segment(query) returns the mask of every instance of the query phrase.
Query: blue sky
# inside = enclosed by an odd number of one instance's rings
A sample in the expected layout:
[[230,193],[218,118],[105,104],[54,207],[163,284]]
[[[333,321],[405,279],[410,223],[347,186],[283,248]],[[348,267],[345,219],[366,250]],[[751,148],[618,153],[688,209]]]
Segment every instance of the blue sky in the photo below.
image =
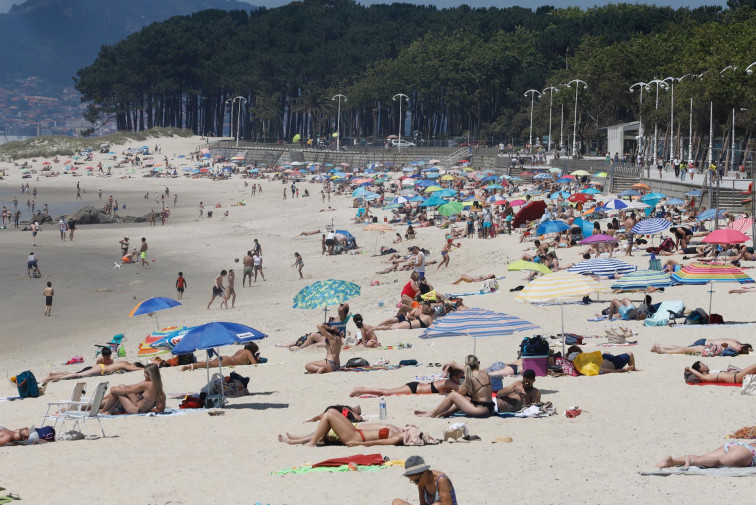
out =
[[[440,8],[457,6],[465,3],[473,7],[487,7],[491,6],[504,7],[519,5],[533,8],[542,5],[551,5],[558,7],[578,6],[584,8],[612,3],[619,3],[618,1],[600,0],[558,0],[544,1],[538,0],[534,1],[522,0],[468,0],[464,2],[456,0],[400,0],[406,3],[423,4],[432,4]],[[649,2],[645,1],[629,0],[621,3],[652,3],[656,5],[670,6],[676,8],[686,6],[692,8],[708,5],[717,5],[726,6],[726,0],[657,0]],[[257,5],[263,5],[269,7],[274,7],[286,4],[291,0],[241,0]],[[0,12],[7,12],[11,5],[24,3],[18,0],[0,0]],[[392,3],[396,0],[381,1],[365,0],[358,0],[361,4],[386,3]]]

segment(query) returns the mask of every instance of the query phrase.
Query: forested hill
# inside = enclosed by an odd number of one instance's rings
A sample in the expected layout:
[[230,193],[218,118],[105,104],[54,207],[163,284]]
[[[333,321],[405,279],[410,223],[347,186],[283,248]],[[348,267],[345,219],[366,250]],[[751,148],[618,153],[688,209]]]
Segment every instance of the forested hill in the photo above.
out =
[[28,0],[22,4],[13,6],[8,13],[0,14],[0,46],[2,53],[0,60],[0,83],[5,83],[14,78],[23,78],[33,75],[64,86],[70,86],[72,76],[78,68],[91,63],[102,45],[115,43],[151,23],[164,20],[174,15],[184,15],[209,8],[236,9],[253,9],[250,4],[234,0]]
[[[579,117],[579,129],[586,131],[637,113],[637,103],[626,91],[633,82],[676,71],[677,63],[709,68],[730,59],[733,65],[753,56],[756,17],[750,7],[722,11],[718,6],[693,10],[619,4],[589,10],[541,8],[472,9],[465,6],[447,10],[404,4],[361,6],[350,0],[308,0],[277,8],[246,12],[206,11],[154,24],[102,51],[91,65],[79,71],[77,87],[93,106],[90,118],[110,114],[122,129],[140,129],[155,126],[185,126],[198,132],[221,131],[228,99],[241,95],[241,135],[331,134],[334,122],[333,94],[341,92],[349,97],[342,111],[342,135],[380,135],[397,130],[396,93],[405,93],[411,98],[406,107],[411,127],[432,135],[486,130],[519,135],[520,117],[529,103],[522,92],[575,79],[590,80],[591,92],[580,98],[586,112]],[[574,91],[557,92],[554,104],[566,103],[568,122]],[[732,52],[732,37],[738,37],[742,53]],[[543,100],[535,119],[543,122]]]

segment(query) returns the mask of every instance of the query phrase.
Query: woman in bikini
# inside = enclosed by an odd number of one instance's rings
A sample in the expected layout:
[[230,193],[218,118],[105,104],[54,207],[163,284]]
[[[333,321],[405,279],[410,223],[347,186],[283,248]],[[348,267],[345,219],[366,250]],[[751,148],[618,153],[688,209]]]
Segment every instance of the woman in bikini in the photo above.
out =
[[[220,363],[224,366],[228,366],[251,365],[259,363],[259,348],[255,342],[248,342],[243,348],[239,350],[231,356],[220,356]],[[211,368],[219,367],[219,363],[218,359],[208,361],[202,361],[188,365],[184,365],[179,369],[182,371]]]
[[150,364],[144,368],[144,382],[130,386],[124,385],[116,386],[110,389],[110,393],[103,398],[101,413],[116,414],[136,414],[150,412],[162,413],[165,409],[166,396],[163,390],[162,381],[158,365]]
[[325,336],[325,342],[327,351],[325,360],[322,360],[308,363],[305,365],[306,373],[315,373],[319,374],[333,372],[340,370],[340,353],[343,341],[344,331],[337,327],[331,326],[331,322],[318,325],[319,332]]
[[689,346],[685,347],[683,346],[661,345],[657,343],[653,345],[651,351],[660,354],[702,354],[712,356],[716,356],[721,355],[723,350],[727,348],[732,348],[739,354],[749,354],[753,349],[751,345],[746,343],[742,343],[734,339],[725,338],[723,339],[704,339],[698,340]]
[[[286,347],[291,351],[295,351],[314,345],[317,347],[325,347],[325,336],[317,331],[301,337],[291,344],[276,344],[276,347]],[[345,330],[348,319],[350,309],[348,304],[344,303],[339,306],[338,313],[338,322],[333,317],[328,321],[332,325],[341,325]]]
[[676,458],[668,456],[656,465],[657,468],[667,468],[675,466],[682,466],[686,470],[690,465],[707,468],[720,467],[752,467],[756,466],[756,442],[739,441],[731,441],[704,455],[687,455],[682,457]]
[[[305,436],[299,437],[287,435],[278,435],[279,441],[291,444],[302,444],[312,447],[316,447],[320,441],[328,438],[331,442],[337,438],[343,444],[351,447],[356,446],[391,445],[402,445],[404,438],[404,431],[396,426],[382,424],[372,425],[363,425],[359,430],[343,415],[333,410],[328,410],[323,414],[315,431],[310,437]],[[327,437],[332,429],[335,436]]]
[[374,328],[375,331],[383,330],[416,329],[429,327],[433,322],[433,309],[427,305],[419,306],[420,312],[414,319],[408,316],[402,320],[401,316],[397,316],[398,322],[386,324],[382,324]]
[[374,348],[380,346],[380,344],[376,335],[373,327],[368,325],[364,324],[361,314],[356,314],[353,316],[353,320],[360,333],[360,337],[355,345],[358,346],[363,345],[368,348]]
[[495,405],[492,399],[492,390],[491,379],[487,373],[479,369],[480,363],[477,357],[473,355],[468,355],[465,361],[464,381],[458,391],[449,393],[443,401],[431,412],[421,411],[415,411],[415,415],[426,417],[446,417],[460,410],[468,416],[485,418],[493,414]]
[[700,361],[696,361],[691,367],[685,367],[685,374],[686,382],[691,383],[701,382],[704,383],[742,383],[744,376],[752,374],[756,374],[756,364],[751,365],[737,372],[733,372],[712,370],[705,364]]
[[456,285],[463,282],[469,283],[480,282],[491,279],[496,279],[495,274],[484,275],[473,277],[467,274],[462,274],[462,276],[452,283]]
[[234,308],[235,304],[236,296],[234,284],[235,280],[235,274],[233,269],[230,269],[227,276],[227,285],[223,296],[223,300],[220,305],[221,309],[225,306],[226,309],[228,309],[228,302],[229,298],[232,300],[231,308]]
[[135,371],[146,367],[141,363],[119,362],[115,362],[109,365],[101,364],[96,364],[95,366],[86,368],[79,372],[72,373],[58,372],[50,372],[42,381],[43,383],[53,381],[75,379],[103,375],[107,375],[121,371]]
[[421,394],[447,394],[453,391],[458,391],[464,372],[459,370],[451,370],[449,378],[436,380],[430,383],[410,382],[397,388],[389,389],[357,387],[350,393],[350,397],[362,395],[374,395],[383,396],[398,395]]
[[413,309],[413,303],[417,295],[420,291],[420,287],[418,283],[419,279],[419,276],[417,272],[413,271],[409,280],[402,290],[401,295],[401,305],[397,314],[397,317],[401,315],[405,315]]

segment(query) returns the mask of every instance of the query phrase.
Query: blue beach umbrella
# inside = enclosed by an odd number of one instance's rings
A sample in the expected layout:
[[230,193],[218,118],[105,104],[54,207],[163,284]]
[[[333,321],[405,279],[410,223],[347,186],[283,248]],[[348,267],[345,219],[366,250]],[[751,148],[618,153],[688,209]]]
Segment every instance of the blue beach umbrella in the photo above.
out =
[[665,272],[649,270],[639,270],[637,271],[628,273],[611,285],[611,290],[630,291],[646,291],[649,287],[660,288],[665,288],[673,285],[674,283],[671,279],[669,274]]
[[623,191],[617,196],[624,197],[640,196],[640,192],[636,190],[630,189]]
[[[717,209],[713,208],[705,211],[699,214],[696,218],[697,221],[704,221],[708,220],[713,219],[717,216]],[[720,209],[718,214],[719,219],[724,219],[726,210]]]
[[592,188],[588,188],[581,191],[581,193],[588,194],[600,194],[601,192],[602,191],[595,189],[597,188],[590,187]]
[[538,235],[542,235],[552,233],[558,233],[569,229],[570,228],[568,224],[562,221],[554,220],[550,220],[545,222],[538,226],[536,233]]
[[418,205],[421,207],[433,207],[443,205],[447,203],[444,199],[436,197],[435,195],[434,195],[429,198],[423,202]]
[[601,277],[609,277],[615,274],[625,275],[638,269],[636,267],[620,260],[608,258],[595,258],[579,262],[567,270],[574,273],[593,275]]
[[685,193],[687,196],[697,197],[700,197],[702,194],[702,190],[698,189],[695,189]]
[[555,182],[558,183],[562,184],[565,183],[570,183],[575,182],[575,179],[564,177],[560,178]]
[[592,236],[594,232],[594,228],[592,224],[584,220],[584,219],[580,217],[573,220],[573,226],[579,226],[581,229],[583,237],[586,238]]
[[440,197],[441,198],[455,197],[458,193],[456,190],[450,189],[443,189],[438,191],[434,192],[434,196]]
[[632,233],[639,235],[650,235],[662,232],[670,227],[672,223],[662,218],[648,218],[640,221],[632,228]]
[[[153,297],[142,301],[132,308],[127,317],[132,317],[145,314],[153,314],[159,311],[169,309],[183,304],[173,299],[165,297]],[[157,317],[156,315],[155,317],[158,330],[160,329]]]
[[552,175],[549,173],[540,173],[536,175],[535,174],[534,179],[541,180],[548,180],[552,179]]
[[669,198],[666,200],[666,204],[674,206],[679,205],[684,205],[685,201],[681,199],[677,198]]
[[551,199],[557,199],[561,196],[564,200],[565,199],[572,195],[569,192],[565,191],[558,191],[553,193],[548,197]]
[[608,202],[602,206],[603,209],[614,210],[620,210],[625,208],[629,206],[623,201],[618,199],[615,199]]
[[423,339],[466,336],[475,338],[505,336],[516,332],[534,330],[540,326],[514,316],[474,307],[468,309],[457,311],[438,319],[419,336]]

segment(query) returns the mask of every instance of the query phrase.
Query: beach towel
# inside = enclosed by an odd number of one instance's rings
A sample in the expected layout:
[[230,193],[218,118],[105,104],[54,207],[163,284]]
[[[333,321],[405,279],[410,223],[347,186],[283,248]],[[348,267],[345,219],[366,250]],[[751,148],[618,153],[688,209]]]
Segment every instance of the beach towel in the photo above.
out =
[[551,402],[546,402],[542,403],[537,403],[522,409],[514,414],[515,417],[520,418],[541,418],[556,415],[556,410]]
[[327,467],[337,467],[343,465],[348,465],[351,463],[361,466],[382,465],[384,461],[384,457],[380,454],[369,454],[368,455],[358,454],[346,457],[329,459],[312,465],[312,468]]
[[[490,417],[509,418],[516,418],[515,412],[494,412]],[[457,411],[449,417],[471,417],[461,411]]]
[[681,467],[658,469],[647,472],[638,472],[643,476],[659,476],[682,475],[714,476],[719,477],[751,477],[756,476],[756,467],[748,467],[738,468],[726,467],[704,468],[692,466],[687,469]]
[[390,460],[381,465],[368,465],[364,466],[360,465],[343,465],[336,467],[320,467],[314,468],[310,465],[305,465],[283,469],[276,472],[271,472],[272,475],[301,474],[315,472],[340,473],[344,472],[355,471],[361,472],[364,471],[375,471],[382,470],[397,466],[404,468],[404,460]]
[[608,319],[608,316],[604,315],[600,315],[602,316],[597,316],[593,318],[589,318],[588,321],[591,322],[598,322],[603,321]]
[[196,411],[207,410],[205,409],[192,409],[188,410],[172,409],[167,408],[161,413],[149,412],[145,413],[133,414],[120,414],[116,415],[106,414],[101,414],[101,418],[109,418],[140,417],[164,417],[185,415],[188,412],[192,411]]
[[720,383],[704,382],[701,382],[697,383],[685,383],[692,386],[729,386],[742,387],[742,383]]
[[400,366],[396,365],[388,365],[384,366],[371,366],[348,368],[341,368],[340,371],[349,372],[367,372],[379,370],[393,370],[401,368]]
[[655,313],[647,316],[644,322],[644,326],[666,326],[669,324],[670,316],[670,311],[675,314],[682,314],[685,309],[685,304],[681,301],[663,301],[660,305]]
[[631,346],[635,346],[639,343],[636,341],[628,341],[630,342],[620,343],[610,343],[610,342],[594,344],[597,346],[606,347],[614,347]]

